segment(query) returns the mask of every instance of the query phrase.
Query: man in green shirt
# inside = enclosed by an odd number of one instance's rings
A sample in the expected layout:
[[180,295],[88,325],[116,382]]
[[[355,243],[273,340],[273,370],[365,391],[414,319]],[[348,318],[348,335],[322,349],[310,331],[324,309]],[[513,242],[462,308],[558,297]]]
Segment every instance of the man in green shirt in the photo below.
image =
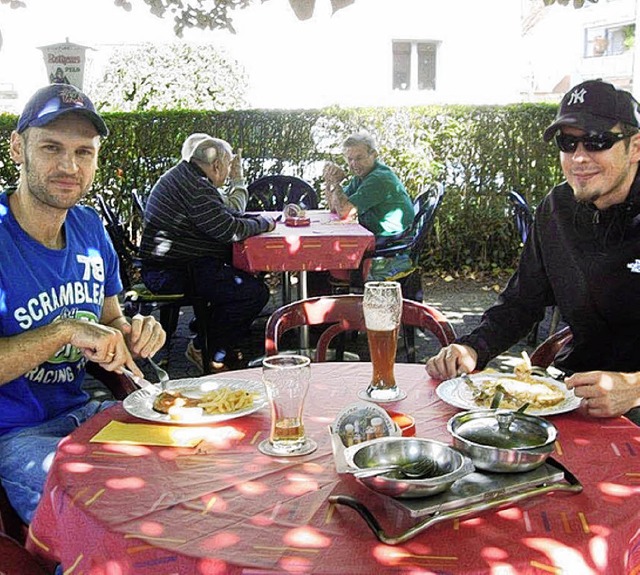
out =
[[[414,210],[412,202],[404,186],[395,173],[387,166],[379,161],[375,141],[368,133],[357,133],[349,136],[343,143],[343,152],[353,177],[343,189],[340,183],[348,175],[341,167],[329,161],[325,166],[323,173],[326,186],[326,198],[329,209],[345,219],[355,219],[375,235],[377,246],[383,245],[388,240],[398,237],[410,227],[414,218]],[[394,258],[382,258],[378,261],[374,260],[368,279],[373,280],[387,279],[411,268],[412,264],[407,254],[403,254]]]

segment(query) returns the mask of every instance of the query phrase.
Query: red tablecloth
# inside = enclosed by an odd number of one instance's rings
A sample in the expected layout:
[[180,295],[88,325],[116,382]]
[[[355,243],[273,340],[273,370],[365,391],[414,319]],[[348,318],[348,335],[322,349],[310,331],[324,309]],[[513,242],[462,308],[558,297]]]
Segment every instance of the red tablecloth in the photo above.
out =
[[[48,559],[61,560],[67,573],[131,575],[261,573],[386,574],[452,573],[515,574],[625,574],[640,573],[640,429],[624,419],[593,420],[578,411],[551,418],[560,431],[555,458],[576,474],[585,487],[581,494],[557,493],[538,496],[499,510],[487,511],[476,517],[448,521],[435,525],[403,545],[382,545],[352,509],[327,503],[329,494],[350,494],[367,503],[381,519],[387,534],[402,532],[408,520],[390,500],[336,474],[327,427],[343,407],[357,401],[357,392],[368,385],[370,363],[312,364],[312,383],[305,410],[306,431],[320,444],[316,453],[298,458],[271,458],[260,454],[255,446],[268,435],[269,410],[217,425],[215,440],[192,449],[89,443],[90,438],[111,419],[135,422],[119,405],[96,416],[63,441],[51,469],[44,496],[31,527],[28,547]],[[449,442],[445,423],[456,410],[443,403],[435,394],[436,383],[427,378],[423,365],[400,364],[396,369],[398,384],[408,392],[408,398],[389,407],[415,415],[417,435]],[[260,369],[232,373],[234,378],[260,379]]]
[[307,212],[311,219],[311,225],[302,227],[289,227],[280,221],[272,232],[261,234],[233,244],[233,262],[235,267],[248,271],[320,271],[358,268],[365,252],[375,247],[375,236],[364,227],[356,223],[347,223],[326,211],[314,210]]

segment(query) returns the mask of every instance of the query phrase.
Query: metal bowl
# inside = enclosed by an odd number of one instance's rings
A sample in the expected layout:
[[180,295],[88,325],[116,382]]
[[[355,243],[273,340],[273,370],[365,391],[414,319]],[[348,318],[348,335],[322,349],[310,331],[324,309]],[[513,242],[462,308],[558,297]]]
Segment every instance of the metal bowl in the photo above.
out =
[[454,416],[448,421],[447,427],[453,438],[453,445],[472,460],[476,468],[494,472],[522,472],[531,470],[541,465],[553,451],[557,433],[556,427],[543,418],[514,411],[500,409],[490,410],[465,411]]
[[416,498],[430,496],[445,491],[458,479],[472,472],[474,468],[469,458],[444,443],[427,439],[411,437],[383,437],[350,447],[345,450],[345,460],[352,469],[363,469],[394,464],[402,465],[428,459],[434,463],[427,476],[414,479],[405,478],[400,471],[390,471],[379,476],[356,478],[359,482],[376,491],[397,498]]

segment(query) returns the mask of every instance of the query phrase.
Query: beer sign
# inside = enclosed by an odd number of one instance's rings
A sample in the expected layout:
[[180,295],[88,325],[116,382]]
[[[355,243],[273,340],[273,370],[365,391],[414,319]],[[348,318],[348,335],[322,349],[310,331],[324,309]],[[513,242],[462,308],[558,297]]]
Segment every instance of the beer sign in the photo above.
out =
[[86,51],[88,47],[72,43],[67,40],[66,42],[39,47],[43,52],[47,75],[49,83],[65,83],[72,84],[82,90],[86,58]]

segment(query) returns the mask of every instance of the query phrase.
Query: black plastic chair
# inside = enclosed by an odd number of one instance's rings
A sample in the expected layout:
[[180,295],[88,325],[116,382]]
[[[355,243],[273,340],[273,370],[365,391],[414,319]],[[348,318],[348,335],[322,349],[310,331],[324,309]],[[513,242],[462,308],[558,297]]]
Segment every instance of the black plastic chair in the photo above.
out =
[[132,193],[132,204],[135,211],[139,218],[143,221],[144,219],[144,207],[145,203],[139,193],[135,189]]
[[270,175],[259,178],[248,185],[249,198],[246,211],[280,211],[288,204],[296,204],[305,209],[318,209],[318,198],[316,190],[306,181],[295,176],[277,175]]
[[[194,311],[198,333],[202,348],[203,370],[205,375],[210,374],[211,351],[208,344],[209,314],[206,300],[193,295],[190,286],[187,293],[169,294],[160,294],[153,292],[146,287],[142,281],[135,281],[131,278],[133,273],[139,273],[141,263],[138,254],[138,247],[131,240],[127,234],[125,228],[117,214],[108,204],[101,195],[97,199],[105,221],[105,226],[118,255],[120,266],[120,272],[125,291],[123,298],[123,305],[125,314],[131,316],[137,313],[148,314],[155,310],[159,310],[159,320],[167,335],[166,347],[170,346],[172,335],[176,332],[181,306],[192,306]],[[188,286],[194,285],[191,268],[188,268],[189,278]]]
[[[444,197],[444,184],[436,183],[423,190],[413,201],[415,215],[411,226],[406,232],[394,238],[384,238],[383,242],[378,243],[373,251],[365,254],[361,268],[361,273],[368,259],[381,257],[390,258],[403,254],[408,254],[413,267],[399,277],[386,278],[397,281],[402,285],[403,298],[421,302],[421,292],[419,268],[419,261],[430,232],[433,227],[437,211]],[[362,286],[365,279],[362,277]]]
[[[246,211],[282,211],[287,204],[296,204],[305,209],[318,209],[318,198],[316,190],[306,181],[298,177],[283,175],[268,175],[255,180],[249,184],[247,188],[249,195]],[[289,301],[290,297],[292,272],[282,272],[282,293],[283,301]]]
[[533,212],[524,197],[520,194],[514,191],[510,191],[508,195],[513,207],[514,222],[523,244],[526,242],[531,224],[532,225],[534,217]]

